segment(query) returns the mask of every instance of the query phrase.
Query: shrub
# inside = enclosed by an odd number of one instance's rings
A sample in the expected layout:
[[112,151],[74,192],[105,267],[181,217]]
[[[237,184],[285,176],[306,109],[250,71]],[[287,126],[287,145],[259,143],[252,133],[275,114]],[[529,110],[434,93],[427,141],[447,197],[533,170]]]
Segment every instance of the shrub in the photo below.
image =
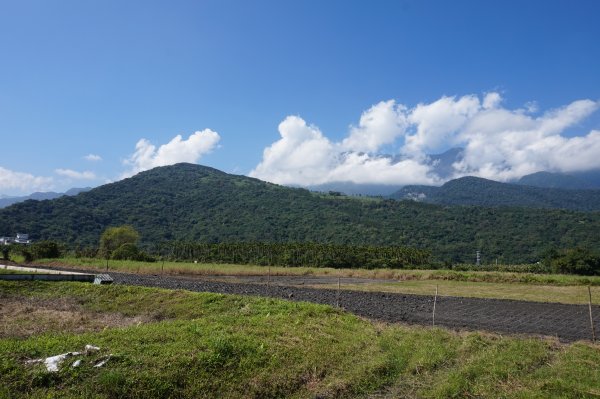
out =
[[112,259],[119,260],[139,260],[140,251],[135,244],[131,243],[124,243],[115,250],[113,251],[112,255]]
[[155,259],[144,252],[139,250],[135,244],[129,243],[125,243],[115,250],[112,255],[112,259],[117,260],[129,260],[149,262],[155,262]]
[[41,241],[31,244],[28,248],[28,250],[31,254],[33,259],[50,258],[58,258],[62,256],[63,251],[60,244],[56,242],[52,241]]
[[554,272],[559,273],[586,275],[600,275],[600,256],[592,252],[587,248],[576,248],[568,249],[554,255],[552,259],[550,259],[550,264]]
[[97,248],[91,247],[84,247],[82,248],[80,247],[75,250],[74,254],[76,258],[94,258],[99,255],[99,251]]

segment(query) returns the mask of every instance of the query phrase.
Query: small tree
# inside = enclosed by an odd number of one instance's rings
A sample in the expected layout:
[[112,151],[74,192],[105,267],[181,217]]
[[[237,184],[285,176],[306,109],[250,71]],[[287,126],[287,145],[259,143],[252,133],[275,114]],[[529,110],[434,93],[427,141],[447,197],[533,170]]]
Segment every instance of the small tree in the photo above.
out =
[[3,258],[3,260],[9,261],[10,259],[10,246],[8,245],[2,245],[2,250],[1,250]]
[[61,257],[63,251],[60,244],[56,242],[47,240],[33,243],[30,247],[30,251],[32,254],[33,259],[50,258],[57,258]]
[[100,252],[103,254],[107,261],[107,268],[108,266],[108,260],[117,249],[126,244],[136,245],[139,240],[139,233],[131,226],[125,225],[123,226],[107,228],[102,234],[100,240]]

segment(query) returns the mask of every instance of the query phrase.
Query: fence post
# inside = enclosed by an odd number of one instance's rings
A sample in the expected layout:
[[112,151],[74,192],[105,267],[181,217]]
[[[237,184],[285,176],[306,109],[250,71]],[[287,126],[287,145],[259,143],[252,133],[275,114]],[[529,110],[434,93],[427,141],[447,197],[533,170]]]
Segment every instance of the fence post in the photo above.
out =
[[337,292],[336,295],[336,307],[340,308],[339,307],[340,291],[340,276],[338,276]]
[[434,299],[433,307],[432,322],[432,326],[435,326],[435,317],[436,305],[438,293],[438,286],[436,283],[436,289]]
[[595,328],[593,320],[592,309],[592,303],[591,286],[588,286],[589,302],[589,314],[591,327],[592,335],[592,342],[595,342]]

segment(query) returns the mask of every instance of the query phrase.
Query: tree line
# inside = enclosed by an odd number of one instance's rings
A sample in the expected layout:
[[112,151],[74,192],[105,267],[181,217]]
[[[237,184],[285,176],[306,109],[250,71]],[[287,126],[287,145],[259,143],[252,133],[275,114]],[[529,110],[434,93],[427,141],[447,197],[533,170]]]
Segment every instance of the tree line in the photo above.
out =
[[291,243],[242,242],[228,243],[175,242],[161,243],[154,252],[164,259],[179,261],[197,261],[203,263],[226,263],[289,266],[302,266],[344,268],[406,268],[427,265],[431,260],[431,255],[429,251],[409,247],[391,246],[375,246],[341,245],[297,242]]
[[[117,260],[154,261],[159,260],[182,261],[193,261],[203,263],[223,263],[297,267],[299,266],[343,268],[390,268],[394,269],[407,268],[454,268],[451,263],[441,263],[433,260],[430,251],[412,247],[394,246],[376,246],[329,244],[309,242],[233,242],[212,243],[187,241],[172,241],[160,243],[144,251],[137,248],[141,237],[134,228],[128,225],[109,227],[101,235],[98,247],[94,248],[89,247],[70,250],[63,244],[53,241],[39,241],[30,245],[14,244],[1,247],[2,258],[9,261],[11,253],[21,255],[26,262],[46,258],[58,258],[70,252],[77,257],[94,257]],[[531,265],[533,269],[523,271],[588,275],[600,275],[600,253],[584,247],[574,247],[565,249],[553,249],[548,252],[542,261]]]

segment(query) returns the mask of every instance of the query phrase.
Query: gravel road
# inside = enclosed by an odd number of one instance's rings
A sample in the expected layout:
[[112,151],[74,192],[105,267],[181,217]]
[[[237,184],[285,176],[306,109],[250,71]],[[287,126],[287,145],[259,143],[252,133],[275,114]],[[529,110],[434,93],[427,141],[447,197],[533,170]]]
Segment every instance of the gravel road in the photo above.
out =
[[[506,300],[451,297],[442,296],[437,298],[435,321],[437,326],[463,330],[481,330],[504,334],[520,334],[541,335],[558,337],[562,341],[573,341],[583,339],[591,339],[591,332],[588,306]],[[319,289],[290,286],[225,282],[204,279],[167,276],[141,275],[109,272],[116,284],[123,284],[195,291],[270,297],[332,305],[336,306],[337,290]],[[350,312],[370,319],[411,324],[431,325],[434,297],[428,296],[373,292],[348,291],[342,290],[339,297],[340,306]],[[596,331],[600,332],[600,306],[593,306],[593,313]]]

